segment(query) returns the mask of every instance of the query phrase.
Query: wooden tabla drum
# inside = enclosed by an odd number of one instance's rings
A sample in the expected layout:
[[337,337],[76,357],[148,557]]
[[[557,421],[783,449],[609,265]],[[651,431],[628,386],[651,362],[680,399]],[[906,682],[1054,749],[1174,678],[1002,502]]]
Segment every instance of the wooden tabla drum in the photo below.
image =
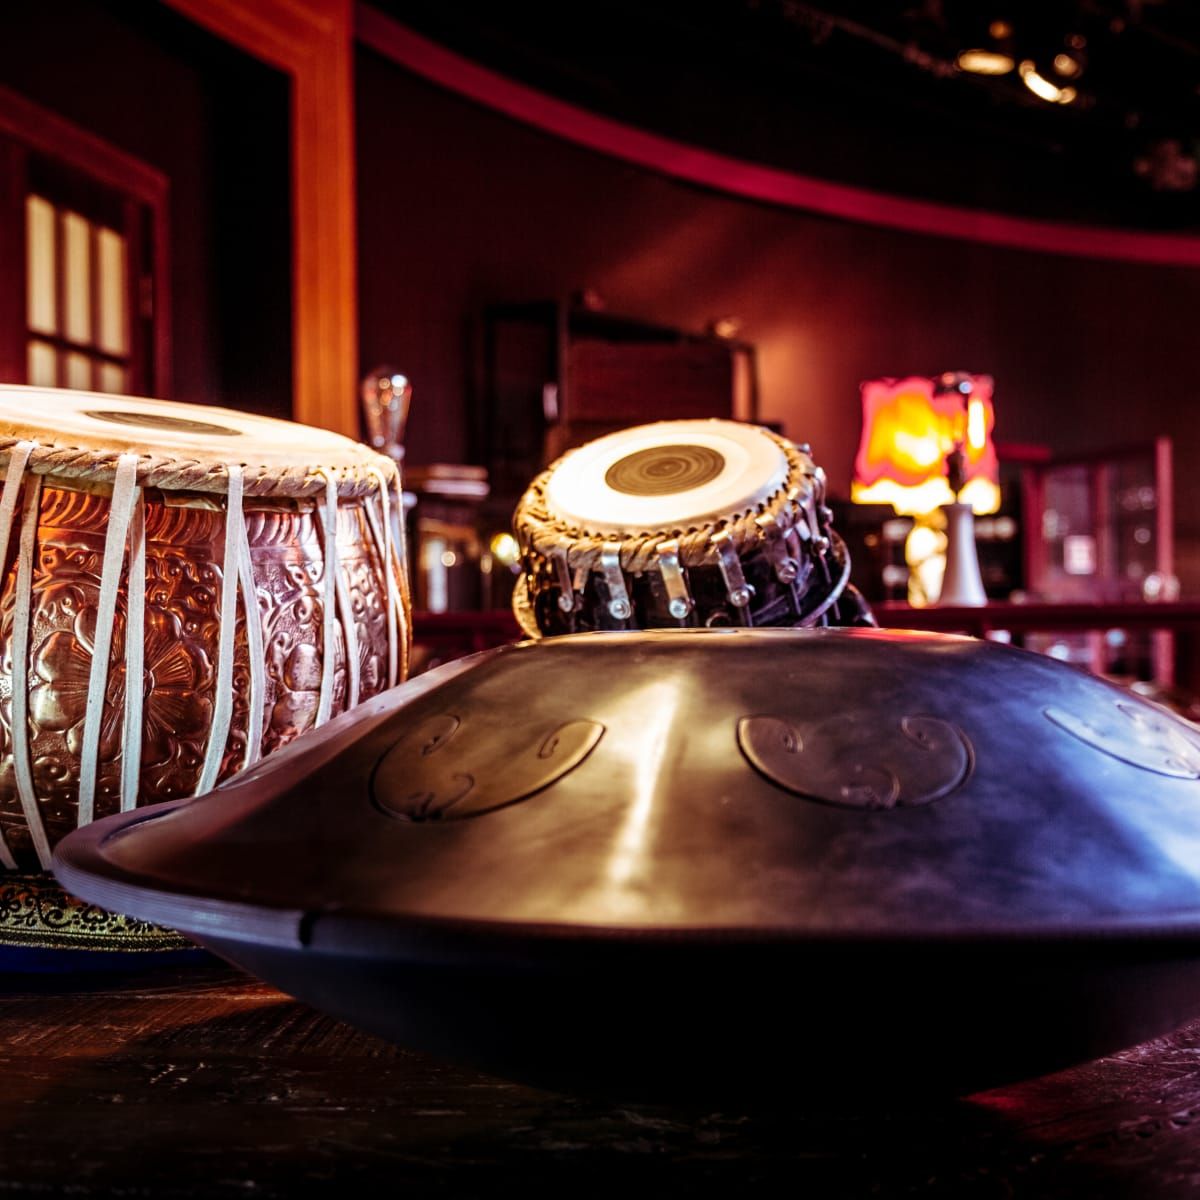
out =
[[514,613],[530,637],[591,630],[736,625],[802,626],[873,623],[862,597],[848,585],[850,560],[825,504],[825,476],[808,451],[759,426],[714,419],[665,421],[618,431],[568,452],[532,482],[515,512],[514,525],[522,553],[523,573],[514,592]]
[[[220,408],[50,389],[0,387],[0,697],[0,892],[0,944],[137,949],[147,928],[46,893],[45,869],[57,839],[103,814],[204,791],[312,728],[405,678],[409,638],[398,472],[392,460],[327,431]],[[162,931],[149,931],[157,949]]]

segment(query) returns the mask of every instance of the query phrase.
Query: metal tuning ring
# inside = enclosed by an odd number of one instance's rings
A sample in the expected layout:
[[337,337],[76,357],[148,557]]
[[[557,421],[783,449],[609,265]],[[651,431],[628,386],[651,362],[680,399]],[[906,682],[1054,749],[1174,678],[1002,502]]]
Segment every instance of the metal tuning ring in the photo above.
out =
[[604,542],[600,556],[600,567],[607,589],[608,595],[607,608],[613,619],[624,622],[630,618],[633,611],[620,563],[620,544],[615,541]]
[[724,530],[712,536],[711,542],[717,554],[719,568],[725,584],[727,597],[731,605],[738,610],[744,623],[748,625],[753,624],[749,614],[748,607],[755,593],[754,589],[745,579],[740,562],[728,531]]
[[684,622],[695,606],[680,562],[678,541],[673,539],[659,544],[656,549],[660,571],[668,597],[668,610],[671,616],[677,620]]

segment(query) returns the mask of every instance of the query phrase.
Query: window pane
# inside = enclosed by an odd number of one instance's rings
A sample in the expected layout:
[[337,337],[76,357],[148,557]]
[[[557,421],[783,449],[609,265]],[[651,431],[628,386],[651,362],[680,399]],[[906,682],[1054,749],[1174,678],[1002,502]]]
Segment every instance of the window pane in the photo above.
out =
[[46,342],[31,340],[28,345],[27,380],[30,385],[52,387],[57,386],[57,355],[54,347]]
[[125,238],[112,230],[100,226],[97,230],[97,240],[99,280],[98,345],[107,352],[118,355],[125,355],[128,349],[127,308],[127,262]]
[[28,324],[31,330],[52,333],[57,332],[55,274],[55,211],[52,205],[40,196],[30,195],[26,198],[27,295]]
[[66,354],[67,386],[74,389],[89,390],[93,389],[92,368],[92,360],[86,355],[76,352],[70,352]]
[[67,339],[89,345],[92,340],[91,305],[91,224],[77,213],[65,212],[62,218],[65,271],[65,312],[64,331]]
[[104,392],[119,393],[124,393],[128,390],[126,369],[122,367],[102,362],[99,367],[99,390]]

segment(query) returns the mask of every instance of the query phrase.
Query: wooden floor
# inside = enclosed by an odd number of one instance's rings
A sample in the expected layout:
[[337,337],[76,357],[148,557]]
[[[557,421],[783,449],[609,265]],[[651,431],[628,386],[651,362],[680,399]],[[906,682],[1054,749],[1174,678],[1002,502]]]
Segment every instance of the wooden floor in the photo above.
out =
[[927,1195],[954,1197],[1200,1196],[1200,1021],[1173,1036],[1069,1072],[965,1100],[893,1102],[873,1110],[865,1076],[853,1102],[809,1094],[797,1079],[794,1111],[751,1114],[619,1107],[542,1093],[477,1075],[390,1046],[221,967],[196,967],[110,983],[70,984],[9,976],[0,995],[0,1196],[288,1197],[316,1192],[393,1197],[530,1195],[586,1196],[777,1195],[789,1197]]

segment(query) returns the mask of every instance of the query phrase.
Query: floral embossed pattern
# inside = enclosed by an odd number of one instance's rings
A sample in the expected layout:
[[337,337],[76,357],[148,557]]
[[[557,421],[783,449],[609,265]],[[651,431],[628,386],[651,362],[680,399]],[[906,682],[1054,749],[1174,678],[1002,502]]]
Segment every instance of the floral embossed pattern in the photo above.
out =
[[191,943],[182,935],[147,922],[109,912],[78,900],[63,891],[53,880],[41,875],[9,873],[0,873],[0,943],[51,949],[61,948],[136,951],[163,951],[190,947]]
[[[149,490],[146,495],[147,557],[142,730],[139,805],[187,795],[195,790],[206,751],[215,696],[225,514],[209,502],[188,506]],[[42,495],[34,573],[28,671],[30,757],[41,816],[52,845],[76,825],[79,766],[109,504],[104,496],[47,486]],[[323,542],[312,502],[254,500],[247,508],[247,524],[264,645],[266,701],[262,744],[264,754],[281,747],[314,724],[322,674],[324,570]],[[359,647],[361,700],[386,687],[387,644],[385,590],[381,565],[359,502],[339,511],[338,544]],[[31,843],[16,788],[12,752],[12,634],[16,565],[11,562],[0,592],[0,828],[19,862],[33,867]],[[126,598],[122,587],[116,618],[100,734],[95,816],[112,813],[118,807],[126,680],[125,662]],[[240,604],[235,629],[233,717],[219,778],[228,778],[242,765],[247,739],[250,671],[244,617]],[[341,623],[336,624],[333,714],[345,708],[347,684]],[[15,925],[0,917],[0,942]]]

